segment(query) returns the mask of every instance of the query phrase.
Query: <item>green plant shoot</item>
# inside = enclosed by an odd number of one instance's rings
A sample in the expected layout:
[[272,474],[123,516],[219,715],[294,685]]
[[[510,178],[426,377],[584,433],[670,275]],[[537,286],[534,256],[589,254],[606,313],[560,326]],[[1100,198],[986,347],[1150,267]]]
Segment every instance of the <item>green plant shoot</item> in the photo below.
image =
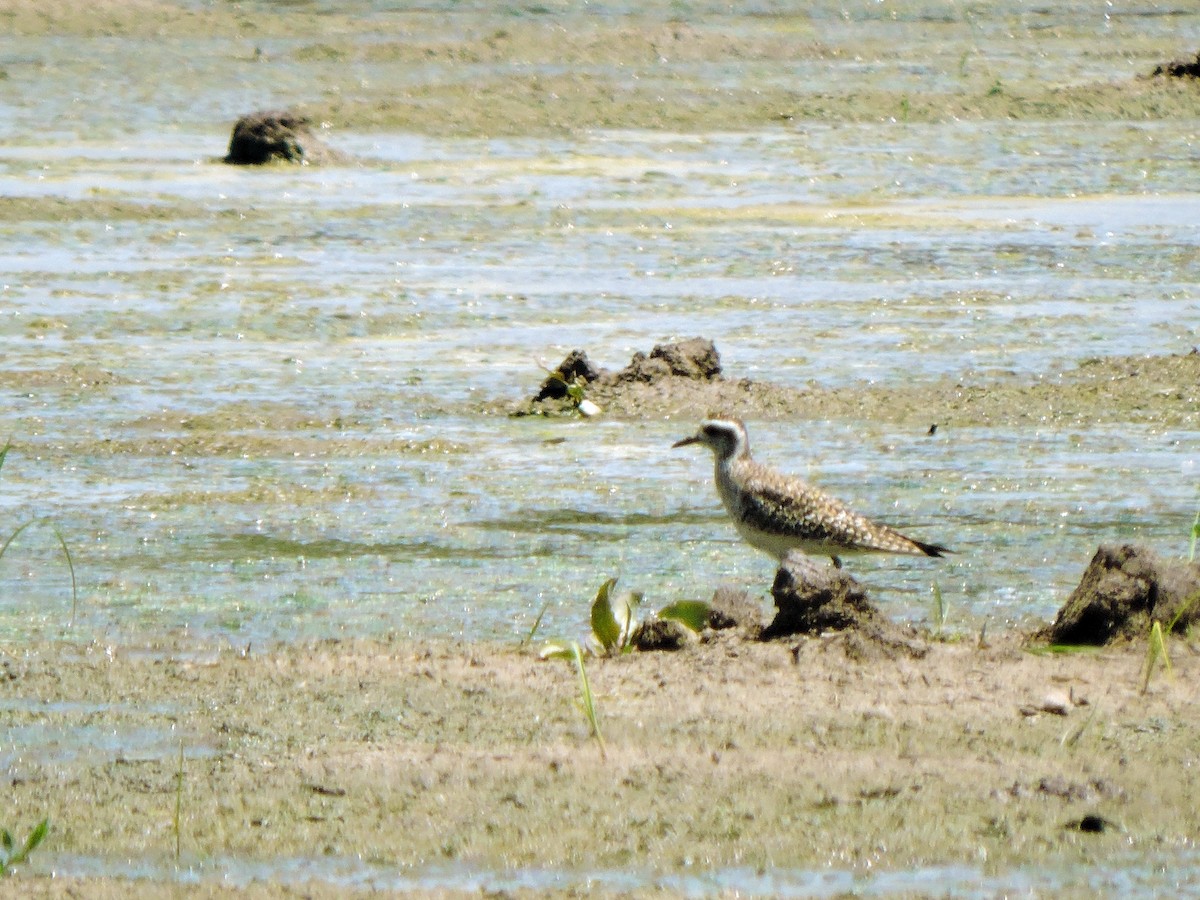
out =
[[34,849],[44,840],[49,830],[49,821],[46,817],[34,828],[20,848],[16,848],[14,839],[7,829],[0,830],[0,878],[8,876],[14,867],[25,862]]

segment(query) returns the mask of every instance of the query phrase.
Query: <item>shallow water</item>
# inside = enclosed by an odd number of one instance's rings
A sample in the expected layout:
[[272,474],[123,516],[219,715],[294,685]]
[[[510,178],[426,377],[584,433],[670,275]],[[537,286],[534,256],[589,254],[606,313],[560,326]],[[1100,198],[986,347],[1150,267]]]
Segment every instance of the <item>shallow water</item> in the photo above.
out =
[[[517,420],[481,413],[490,401],[526,397],[566,352],[579,346],[608,368],[669,339],[700,335],[716,339],[727,374],[806,386],[1011,374],[1030,380],[1100,356],[1188,351],[1200,341],[1200,199],[1195,180],[1197,121],[778,124],[761,132],[690,135],[611,130],[570,137],[488,139],[329,132],[327,140],[364,161],[346,168],[250,171],[219,166],[232,115],[262,105],[262,88],[227,60],[250,56],[256,43],[196,40],[128,60],[121,38],[12,40],[1,48],[9,91],[0,112],[0,434],[15,441],[0,476],[0,537],[34,519],[0,561],[0,639],[10,648],[44,636],[134,644],[181,633],[243,645],[345,634],[411,633],[517,640],[546,607],[541,634],[578,634],[595,589],[612,574],[659,606],[680,597],[705,597],[721,582],[767,592],[774,566],[739,542],[716,502],[707,454],[669,448],[694,422]],[[934,438],[863,422],[752,423],[756,452],[918,536],[956,549],[948,560],[862,559],[848,563],[897,619],[927,620],[934,579],[948,600],[950,629],[996,628],[1052,617],[1100,541],[1132,539],[1181,555],[1196,508],[1200,434],[1146,426],[941,429]],[[176,874],[157,864],[57,857],[55,870],[176,881],[291,879],[398,888],[657,887],[676,894],[882,894],[935,884],[965,896],[1029,890],[1047,875],[949,870],[893,874],[709,872],[695,879],[646,873],[444,873],[400,877],[351,860],[207,863]],[[1017,5],[937,52],[1036,79],[1058,74],[1061,58],[1025,47],[1049,15]],[[50,724],[9,731],[0,758],[173,753],[174,735],[63,728]],[[931,4],[904,16],[899,68],[916,89],[948,68],[926,60],[953,8]],[[845,29],[890,42],[884,6],[867,4],[847,15],[817,7],[813,33],[832,41]],[[1169,43],[1183,18],[1097,14],[1091,29]],[[897,71],[892,63],[846,58],[769,75],[803,79]],[[1062,875],[1064,889],[1125,880],[1136,893],[1153,860]],[[1113,77],[1108,56],[1080,53],[1079,80]],[[69,574],[53,525],[70,549],[80,592],[73,623]],[[304,75],[271,84],[284,103]],[[258,41],[270,55],[310,41]],[[196,58],[185,72],[172,64],[182,50]]]
[[[17,443],[2,472],[6,521],[48,516],[72,547],[82,594],[76,631],[115,640],[182,629],[244,642],[383,631],[517,637],[546,603],[548,632],[577,629],[585,601],[609,574],[660,602],[703,595],[720,581],[766,588],[771,563],[738,543],[714,499],[707,457],[668,448],[693,422],[543,422],[479,415],[483,402],[530,394],[549,365],[577,346],[610,367],[659,341],[701,333],[716,338],[727,373],[794,384],[847,385],[973,373],[1036,377],[1099,355],[1185,351],[1200,338],[1194,261],[1200,242],[1200,196],[1181,193],[1174,169],[1152,178],[1139,169],[1151,149],[1194,139],[1183,123],[1095,126],[1086,147],[1054,125],[808,126],[793,134],[684,136],[608,133],[577,140],[467,141],[339,135],[338,144],[370,160],[359,168],[253,172],[228,169],[146,136],[122,144],[41,146],[36,166],[27,147],[0,148],[0,189],[6,196],[79,200],[66,222],[44,205],[4,226],[2,344],[8,432]],[[1099,540],[1133,538],[1181,553],[1195,503],[1196,435],[1136,427],[946,431],[931,440],[866,421],[796,427],[776,422],[753,429],[759,456],[810,477],[876,515],[960,551],[948,561],[860,560],[854,566],[899,618],[924,619],[935,577],[964,628],[1051,616]],[[7,639],[60,633],[67,617],[67,573],[55,536],[42,525],[25,532],[3,561],[0,628]],[[1114,179],[1140,180],[1134,195],[1108,193]]]

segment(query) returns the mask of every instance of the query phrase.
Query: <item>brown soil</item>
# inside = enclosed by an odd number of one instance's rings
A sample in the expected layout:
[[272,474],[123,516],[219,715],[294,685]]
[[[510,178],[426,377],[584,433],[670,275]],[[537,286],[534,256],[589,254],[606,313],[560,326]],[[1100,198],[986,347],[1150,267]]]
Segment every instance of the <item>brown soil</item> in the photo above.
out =
[[[931,425],[957,427],[1034,425],[1081,426],[1115,422],[1152,423],[1165,428],[1200,428],[1200,350],[1178,355],[1107,357],[1086,361],[1077,368],[1036,378],[973,374],[921,383],[858,384],[843,388],[810,383],[802,389],[747,379],[728,372],[719,378],[658,377],[644,381],[614,376],[585,384],[585,395],[611,416],[631,418],[676,418],[698,420],[715,413],[760,419],[801,420],[841,419],[890,423],[913,429],[926,429]],[[508,409],[519,414],[570,412],[573,403],[531,400]]]
[[[682,872],[729,866],[863,870],[963,862],[989,869],[1085,862],[1103,854],[1184,846],[1200,830],[1200,782],[1173,776],[1194,762],[1200,738],[1199,660],[1176,642],[1174,679],[1158,674],[1141,694],[1143,649],[1136,646],[1065,656],[1030,653],[1014,635],[981,647],[976,640],[929,643],[924,655],[875,653],[841,637],[758,644],[727,634],[679,653],[643,653],[588,662],[606,749],[603,756],[576,704],[577,675],[562,661],[538,662],[533,650],[491,645],[347,641],[260,650],[38,646],[2,658],[0,692],[9,726],[80,728],[102,724],[107,735],[160,730],[186,749],[179,832],[184,862],[228,855],[257,860],[347,855],[401,874],[448,862],[487,870],[532,867]],[[63,761],[26,757],[8,769],[4,825],[22,833],[48,813],[54,829],[38,854],[83,854],[172,865],[177,751],[132,756],[98,749]],[[163,896],[162,882],[43,877],[24,872],[0,885],[0,896]],[[336,896],[340,890],[318,883],[299,889],[258,882],[247,896]],[[1101,834],[1079,830],[1088,815],[1109,823]],[[234,893],[213,883],[200,894]]]

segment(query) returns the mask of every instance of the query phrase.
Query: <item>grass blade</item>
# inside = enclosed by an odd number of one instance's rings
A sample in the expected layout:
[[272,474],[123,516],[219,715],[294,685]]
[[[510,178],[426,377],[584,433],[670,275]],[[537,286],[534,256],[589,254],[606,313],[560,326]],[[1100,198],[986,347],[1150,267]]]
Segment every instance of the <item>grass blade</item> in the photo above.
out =
[[179,860],[181,856],[181,816],[184,773],[184,758],[183,741],[179,742],[178,765],[176,779],[175,804],[174,808],[173,825],[175,841],[175,861]]
[[68,628],[73,626],[77,615],[78,597],[77,577],[73,563],[73,559],[66,541],[59,527],[47,518],[27,521],[14,530],[0,547],[0,561],[19,535],[32,525],[44,522],[50,526],[58,540],[69,570],[72,587],[72,602],[71,613]]
[[942,635],[948,610],[947,604],[944,598],[939,582],[935,579],[932,586],[934,635],[939,637]]
[[19,859],[16,861],[23,862],[36,847],[41,844],[48,833],[49,827],[49,822],[48,818],[44,818],[35,828],[30,834],[18,855]]
[[520,646],[524,646],[531,643],[536,633],[539,628],[544,616],[548,610],[550,603],[548,600],[543,606],[536,617],[528,633],[522,641]]
[[583,659],[582,650],[578,642],[573,642],[573,655],[580,679],[580,688],[584,712],[599,747],[602,759],[606,759],[606,750],[597,717],[594,700]]
[[2,559],[9,547],[21,533],[34,523],[35,520],[31,520],[22,524],[13,531],[0,549],[0,559]]
[[72,587],[72,603],[71,616],[67,627],[73,627],[77,613],[78,597],[77,582],[76,575],[71,554],[66,541],[57,525],[50,523],[55,535],[58,539],[68,566],[70,574]]
[[1156,662],[1161,657],[1166,673],[1171,674],[1173,670],[1168,656],[1164,634],[1161,623],[1156,620],[1152,626],[1149,637],[1143,683],[1141,691],[1144,695],[1147,692]]

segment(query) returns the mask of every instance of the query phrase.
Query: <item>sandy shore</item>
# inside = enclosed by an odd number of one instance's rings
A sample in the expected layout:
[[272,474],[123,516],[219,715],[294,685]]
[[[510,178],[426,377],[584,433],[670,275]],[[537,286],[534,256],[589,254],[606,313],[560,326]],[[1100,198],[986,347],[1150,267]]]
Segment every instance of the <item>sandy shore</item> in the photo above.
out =
[[[1175,641],[1175,677],[1159,674],[1142,694],[1142,646],[1065,655],[1029,652],[1016,635],[928,642],[924,656],[889,655],[846,636],[765,644],[725,635],[689,650],[592,660],[588,665],[607,751],[603,757],[577,705],[576,672],[562,661],[539,661],[531,647],[346,641],[263,650],[41,646],[5,653],[0,690],[13,729],[59,729],[62,735],[9,766],[5,825],[20,834],[49,814],[53,831],[22,877],[0,887],[4,896],[162,896],[162,881],[39,876],[83,857],[170,869],[175,863],[178,742],[185,754],[178,830],[183,869],[222,857],[265,862],[305,857],[346,858],[401,876],[455,864],[477,871],[622,869],[683,874],[730,867],[862,871],[956,864],[1003,872],[1006,867],[1084,864],[1118,853],[1142,854],[1189,847],[1200,827],[1200,786],[1186,775],[1200,745],[1200,702],[1192,686],[1200,666],[1194,651]],[[281,878],[247,888],[251,896],[291,896],[297,885]],[[305,887],[304,895],[335,895],[335,883]],[[1078,822],[1100,816],[1104,832],[1081,832]],[[204,891],[224,893],[219,876]]]

